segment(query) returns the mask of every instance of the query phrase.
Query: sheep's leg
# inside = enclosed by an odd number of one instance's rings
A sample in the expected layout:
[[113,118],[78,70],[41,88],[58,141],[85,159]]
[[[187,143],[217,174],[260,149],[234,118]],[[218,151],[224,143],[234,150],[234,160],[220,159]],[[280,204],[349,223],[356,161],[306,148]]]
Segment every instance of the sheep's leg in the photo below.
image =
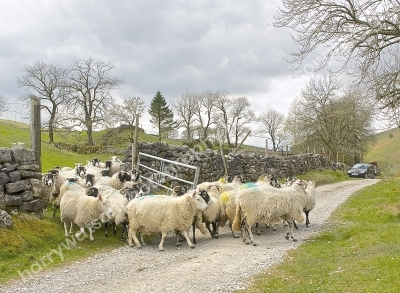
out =
[[214,234],[212,230],[210,228],[210,223],[208,220],[206,223],[206,227],[210,234],[212,238],[214,238]]
[[191,242],[189,238],[188,233],[186,230],[183,230],[179,232],[184,236],[185,240],[186,238],[187,243],[190,248],[195,248],[195,245]]
[[117,231],[115,222],[113,222],[112,224],[113,230],[113,234],[115,238],[116,236],[116,231]]
[[179,231],[175,231],[176,237],[176,246],[179,247],[180,245],[180,232]]
[[67,223],[65,221],[64,223],[65,237],[68,237],[69,235],[67,227]]
[[287,221],[288,223],[288,232],[287,232],[285,237],[288,241],[289,239],[290,237],[293,241],[297,241],[298,240],[294,238],[293,235],[293,229],[292,224],[293,220],[289,221]]
[[164,247],[163,246],[167,233],[166,232],[162,232],[161,240],[159,246],[159,251],[165,251]]
[[145,244],[142,233],[139,231],[140,238],[140,242],[142,246],[146,246],[146,242]]
[[257,246],[258,245],[254,242],[253,238],[253,234],[252,231],[251,226],[246,223],[245,226],[244,226],[248,236],[248,240],[246,242],[247,246],[249,244],[253,244],[253,246]]
[[91,226],[88,226],[89,233],[89,237],[90,241],[94,241],[94,239],[93,234],[92,236],[93,231]]
[[73,232],[73,222],[71,222],[70,225],[70,229],[69,234],[72,234]]
[[194,222],[192,225],[193,239],[193,243],[196,244],[197,244],[197,242],[195,237],[195,233],[196,227]]
[[125,239],[125,234],[127,231],[127,223],[125,222],[123,222],[122,225],[123,226],[122,231],[121,241],[124,241]]
[[53,211],[52,216],[54,219],[55,217],[55,215],[58,208],[56,205]]
[[128,231],[128,243],[131,248],[133,245],[132,241],[134,241],[136,247],[141,248],[143,248],[142,247],[136,235],[136,230],[130,224]]
[[108,238],[108,221],[106,221],[104,225],[105,233],[105,237]]
[[218,239],[219,237],[219,222],[217,219],[216,221],[212,223],[213,229],[213,238]]
[[235,238],[239,238],[240,237],[237,233],[236,235],[232,229],[232,224],[233,223],[229,222],[229,226],[231,230],[232,236]]
[[262,234],[261,233],[259,229],[259,225],[260,224],[256,223],[256,234],[258,235]]
[[298,225],[296,223],[294,219],[293,221],[293,225],[295,229],[298,229]]
[[82,234],[86,237],[87,236],[84,229],[84,226],[82,226],[81,228],[80,226],[80,231],[78,231],[75,235],[76,238],[79,238],[81,234],[82,236]]
[[306,219],[306,227],[309,227],[310,222],[309,221],[309,212],[311,211],[307,210],[309,211],[305,211]]

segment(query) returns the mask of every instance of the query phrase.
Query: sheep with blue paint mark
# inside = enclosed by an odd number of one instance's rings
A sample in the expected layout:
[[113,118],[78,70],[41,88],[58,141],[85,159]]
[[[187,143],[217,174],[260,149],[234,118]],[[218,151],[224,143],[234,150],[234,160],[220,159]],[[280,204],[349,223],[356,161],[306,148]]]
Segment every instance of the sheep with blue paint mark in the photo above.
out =
[[292,183],[292,186],[287,188],[275,188],[269,185],[264,185],[260,187],[239,190],[236,196],[236,212],[235,219],[232,225],[232,229],[236,231],[242,231],[242,235],[246,244],[250,244],[257,245],[254,240],[251,228],[256,223],[272,223],[281,218],[287,221],[288,225],[288,230],[286,236],[287,239],[292,238],[294,242],[296,240],[293,236],[293,229],[292,224],[294,219],[301,223],[304,219],[303,212],[303,208],[305,204],[305,188],[303,182],[298,182]]

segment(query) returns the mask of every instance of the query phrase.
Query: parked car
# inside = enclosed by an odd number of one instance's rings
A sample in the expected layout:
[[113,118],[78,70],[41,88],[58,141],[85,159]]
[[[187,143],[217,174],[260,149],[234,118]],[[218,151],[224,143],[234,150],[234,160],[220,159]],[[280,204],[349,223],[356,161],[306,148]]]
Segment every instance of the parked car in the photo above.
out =
[[365,163],[358,163],[354,165],[349,169],[348,169],[347,173],[349,177],[368,178],[375,178],[377,170],[376,170],[374,165],[369,164]]

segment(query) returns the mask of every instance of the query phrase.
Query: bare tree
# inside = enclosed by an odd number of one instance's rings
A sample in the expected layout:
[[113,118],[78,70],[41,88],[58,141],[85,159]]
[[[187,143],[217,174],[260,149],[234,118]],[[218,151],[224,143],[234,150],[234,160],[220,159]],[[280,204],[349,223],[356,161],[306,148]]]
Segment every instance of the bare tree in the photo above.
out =
[[273,151],[277,151],[280,145],[285,139],[284,129],[285,115],[273,109],[270,109],[260,114],[261,115],[255,120],[260,124],[260,128],[258,130],[259,133],[266,135],[268,140],[272,142]]
[[0,95],[0,116],[4,114],[4,113],[9,110],[7,109],[9,108],[5,98],[3,95]]
[[[348,0],[324,1],[312,0],[308,1],[282,0],[283,5],[274,16],[274,25],[278,27],[289,27],[294,31],[292,38],[298,49],[289,53],[292,57],[290,61],[295,69],[299,67],[308,55],[318,49],[324,48],[323,52],[315,59],[312,64],[307,65],[307,70],[318,70],[327,66],[332,59],[336,59],[342,65],[337,72],[345,72],[354,77],[356,82],[365,82],[371,90],[379,88],[375,96],[378,100],[382,109],[386,109],[390,111],[395,103],[400,103],[398,85],[394,91],[393,85],[398,83],[399,68],[398,64],[400,45],[400,0]],[[397,64],[394,69],[392,64]]]
[[139,97],[131,97],[127,98],[124,98],[122,104],[114,104],[110,109],[110,113],[109,117],[113,124],[117,123],[129,126],[131,130],[130,141],[133,142],[136,117],[136,115],[140,115],[144,113],[145,107],[144,101]]
[[[231,99],[226,91],[219,91],[215,101],[215,106],[217,110],[218,111],[214,114],[213,118],[216,122],[217,126],[217,128],[225,130],[223,132],[229,146],[231,145],[229,134],[229,109],[232,103]],[[221,131],[217,133],[221,133],[222,131]]]
[[101,127],[107,124],[110,106],[115,104],[111,95],[111,91],[118,88],[123,81],[115,76],[111,75],[111,71],[114,69],[114,65],[90,57],[85,60],[75,59],[70,69],[69,81],[69,85],[71,92],[67,111],[69,120],[75,125],[81,127],[87,131],[87,145],[93,145],[93,129],[97,127]]
[[172,107],[175,111],[177,119],[179,125],[184,127],[184,131],[187,137],[186,137],[189,142],[194,138],[192,132],[194,124],[196,121],[196,110],[198,107],[198,101],[196,98],[196,93],[186,90],[186,92],[172,102]]
[[237,147],[240,139],[245,137],[245,136],[251,129],[247,126],[255,121],[255,116],[253,112],[250,108],[250,104],[247,97],[237,97],[232,99],[232,103],[229,112],[230,122],[228,125],[228,130],[234,138],[235,147]]
[[67,69],[64,68],[58,65],[48,64],[42,61],[36,61],[31,64],[26,65],[23,71],[24,75],[16,79],[18,87],[24,87],[30,92],[21,99],[27,102],[30,98],[30,95],[33,94],[41,99],[41,108],[47,111],[50,117],[48,122],[49,136],[49,141],[51,144],[54,140],[54,128],[55,118],[58,108],[65,100],[68,93],[67,82]]
[[328,64],[330,58],[335,57],[344,62],[344,66],[349,65],[356,70],[361,66],[365,68],[375,65],[379,62],[379,57],[385,54],[387,48],[400,42],[400,2],[396,0],[377,0],[363,1],[359,0],[337,1],[324,1],[312,0],[308,1],[282,0],[283,8],[280,8],[274,17],[274,25],[278,27],[288,27],[294,30],[292,37],[299,51],[290,52],[293,64],[301,64],[304,59],[319,46],[324,46],[326,50],[324,55],[319,57],[319,61],[314,64],[317,70]]
[[354,144],[354,138],[356,137],[364,141],[363,147],[365,148],[372,132],[372,120],[374,113],[371,106],[367,101],[366,97],[362,97],[360,92],[355,92],[349,89],[344,91],[341,86],[332,75],[328,75],[319,78],[315,77],[311,78],[309,82],[302,91],[301,96],[294,101],[289,111],[287,122],[287,127],[298,146],[303,146],[303,150],[311,146],[324,150],[327,153],[333,154],[341,152],[351,156],[359,152],[359,145]]
[[200,137],[205,140],[206,140],[209,134],[210,127],[215,124],[215,120],[213,118],[213,113],[216,107],[216,100],[219,95],[218,91],[212,92],[214,91],[207,91],[200,93],[196,94],[197,104],[196,103],[195,115],[197,116],[197,120],[199,124],[199,127],[201,131]]

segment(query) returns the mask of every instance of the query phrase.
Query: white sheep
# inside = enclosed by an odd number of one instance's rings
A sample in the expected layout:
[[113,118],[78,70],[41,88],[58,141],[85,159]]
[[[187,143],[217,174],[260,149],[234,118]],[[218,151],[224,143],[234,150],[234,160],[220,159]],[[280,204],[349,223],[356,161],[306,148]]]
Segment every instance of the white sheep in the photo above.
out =
[[305,203],[303,209],[304,212],[306,216],[306,227],[309,227],[310,222],[309,221],[309,212],[316,207],[316,191],[317,183],[314,181],[308,181],[307,186],[305,189],[306,193],[305,198]]
[[[143,234],[154,232],[162,232],[161,241],[159,245],[159,251],[164,251],[164,242],[168,232],[175,230],[182,234],[186,240],[189,247],[194,248],[193,244],[189,239],[187,230],[190,228],[197,210],[206,210],[207,204],[201,196],[194,191],[190,191],[183,196],[177,197],[165,196],[161,197],[151,196],[151,195],[133,199],[127,206],[129,225],[128,241],[130,246],[133,246],[133,241],[138,248],[142,247],[135,233],[140,232],[141,241],[145,246],[143,239]],[[179,241],[175,245],[180,246]]]
[[91,196],[87,196],[85,192],[73,189],[71,189],[63,193],[60,204],[60,218],[64,225],[65,235],[67,238],[69,235],[67,228],[67,223],[71,222],[71,229],[74,222],[81,230],[75,234],[75,237],[80,237],[80,235],[85,234],[85,227],[87,227],[89,231],[89,237],[90,241],[94,241],[93,234],[93,228],[98,228],[98,220],[104,219],[104,215],[111,215],[112,213],[111,204],[109,200],[104,198],[99,194],[97,198]]
[[237,231],[242,230],[242,235],[246,234],[244,241],[248,244],[258,245],[254,241],[251,227],[256,223],[272,223],[281,218],[288,222],[288,231],[285,238],[289,239],[289,235],[295,242],[296,240],[293,236],[293,231],[292,223],[294,219],[301,223],[304,219],[303,210],[305,199],[305,192],[303,182],[298,182],[287,188],[283,189],[275,188],[268,185],[256,188],[252,188],[239,190],[236,196],[236,206],[237,204],[235,219],[232,226],[233,230]]
[[94,186],[99,187],[102,185],[107,185],[113,188],[118,190],[122,188],[125,182],[129,181],[131,180],[131,176],[128,172],[122,171],[120,171],[116,173],[111,177],[102,176],[102,177],[96,179],[94,183]]
[[240,237],[239,236],[236,232],[232,230],[232,224],[234,221],[236,214],[236,196],[239,190],[240,189],[232,189],[234,190],[230,190],[222,192],[220,197],[221,209],[221,218],[219,224],[220,227],[224,227],[227,221],[228,222],[230,229],[231,227],[232,236],[236,238]]
[[52,202],[54,199],[53,194],[55,191],[55,177],[53,173],[49,172],[42,174],[42,181],[43,185],[42,192],[42,198],[47,198],[49,202]]
[[[203,223],[205,223],[205,226],[212,238],[219,239],[219,225],[221,213],[221,206],[220,202],[221,188],[216,185],[209,185],[206,190],[206,192],[212,199],[208,204],[207,208],[204,212],[198,211],[195,217],[195,222],[193,226],[193,243],[196,244],[195,231],[196,226],[202,233],[206,235],[203,229]],[[210,225],[212,226],[212,230],[210,229]]]

